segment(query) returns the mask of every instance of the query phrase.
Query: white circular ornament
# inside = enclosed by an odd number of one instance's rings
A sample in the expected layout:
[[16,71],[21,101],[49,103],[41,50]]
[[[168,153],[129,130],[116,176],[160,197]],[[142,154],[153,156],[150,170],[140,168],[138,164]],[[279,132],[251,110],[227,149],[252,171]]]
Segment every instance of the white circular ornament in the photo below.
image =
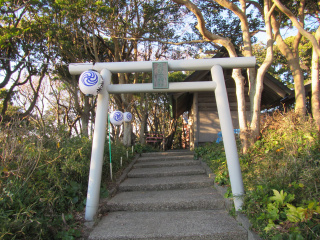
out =
[[103,80],[101,76],[98,72],[91,70],[89,70],[84,72],[80,75],[79,82],[79,87],[82,92],[87,95],[88,94],[96,96],[102,88],[103,86]]
[[123,114],[121,111],[115,111],[111,113],[110,116],[110,122],[114,125],[121,125],[124,119]]
[[132,120],[132,114],[130,112],[126,112],[122,115],[124,115],[124,122],[131,122]]

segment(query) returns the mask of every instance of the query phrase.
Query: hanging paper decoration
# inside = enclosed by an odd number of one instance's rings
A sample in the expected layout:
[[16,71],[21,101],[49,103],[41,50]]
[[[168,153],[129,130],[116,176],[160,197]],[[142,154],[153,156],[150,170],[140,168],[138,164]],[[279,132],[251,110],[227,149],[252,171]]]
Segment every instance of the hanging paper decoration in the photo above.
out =
[[122,115],[124,115],[124,122],[131,122],[132,120],[132,114],[130,112],[126,112]]
[[91,70],[89,70],[84,72],[80,75],[79,82],[79,87],[80,89],[84,94],[97,95],[102,88],[103,86],[103,80],[101,76],[98,72]]
[[120,111],[115,111],[111,113],[110,116],[110,122],[114,125],[121,125],[124,119],[123,113]]

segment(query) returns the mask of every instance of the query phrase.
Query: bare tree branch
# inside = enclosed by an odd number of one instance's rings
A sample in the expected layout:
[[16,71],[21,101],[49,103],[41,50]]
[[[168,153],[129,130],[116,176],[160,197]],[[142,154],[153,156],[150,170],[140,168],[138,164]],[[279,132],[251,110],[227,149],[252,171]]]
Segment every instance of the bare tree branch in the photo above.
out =
[[280,1],[281,0],[273,0],[273,1],[280,11],[284,13],[292,22],[293,25],[297,28],[299,32],[311,42],[315,50],[320,57],[320,47],[317,41],[313,35],[305,30],[298,20],[290,10],[283,5]]
[[247,1],[248,4],[251,4],[255,6],[263,16],[264,13],[264,10],[263,9],[258,2],[252,1]]
[[129,40],[136,41],[144,41],[157,42],[165,44],[178,45],[188,44],[199,43],[212,42],[209,40],[193,40],[189,41],[177,42],[164,41],[156,39],[140,37],[132,37],[128,38],[124,37],[114,37],[112,38],[119,39]]

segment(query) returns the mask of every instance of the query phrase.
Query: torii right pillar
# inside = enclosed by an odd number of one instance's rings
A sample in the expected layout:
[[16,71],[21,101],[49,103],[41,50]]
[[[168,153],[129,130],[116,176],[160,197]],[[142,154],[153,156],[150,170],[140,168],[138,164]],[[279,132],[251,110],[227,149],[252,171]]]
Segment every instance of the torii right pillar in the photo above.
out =
[[220,123],[224,146],[225,151],[227,160],[227,164],[228,168],[232,191],[234,202],[236,212],[237,211],[241,210],[243,203],[244,190],[242,177],[239,159],[237,149],[232,121],[229,104],[223,71],[222,67],[219,65],[214,65],[211,69],[212,80],[218,84],[215,90],[215,95]]

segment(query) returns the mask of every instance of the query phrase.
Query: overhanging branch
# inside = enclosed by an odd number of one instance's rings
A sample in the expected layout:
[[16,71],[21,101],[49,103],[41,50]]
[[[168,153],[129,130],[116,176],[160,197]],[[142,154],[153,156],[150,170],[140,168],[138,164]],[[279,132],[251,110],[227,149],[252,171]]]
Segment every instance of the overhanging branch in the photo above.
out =
[[140,37],[142,38],[128,37],[129,38],[123,37],[114,37],[112,38],[128,40],[133,41],[146,41],[157,42],[165,44],[176,45],[190,44],[199,43],[212,42],[209,40],[193,40],[189,41],[177,42],[165,41],[156,39],[148,38]]

